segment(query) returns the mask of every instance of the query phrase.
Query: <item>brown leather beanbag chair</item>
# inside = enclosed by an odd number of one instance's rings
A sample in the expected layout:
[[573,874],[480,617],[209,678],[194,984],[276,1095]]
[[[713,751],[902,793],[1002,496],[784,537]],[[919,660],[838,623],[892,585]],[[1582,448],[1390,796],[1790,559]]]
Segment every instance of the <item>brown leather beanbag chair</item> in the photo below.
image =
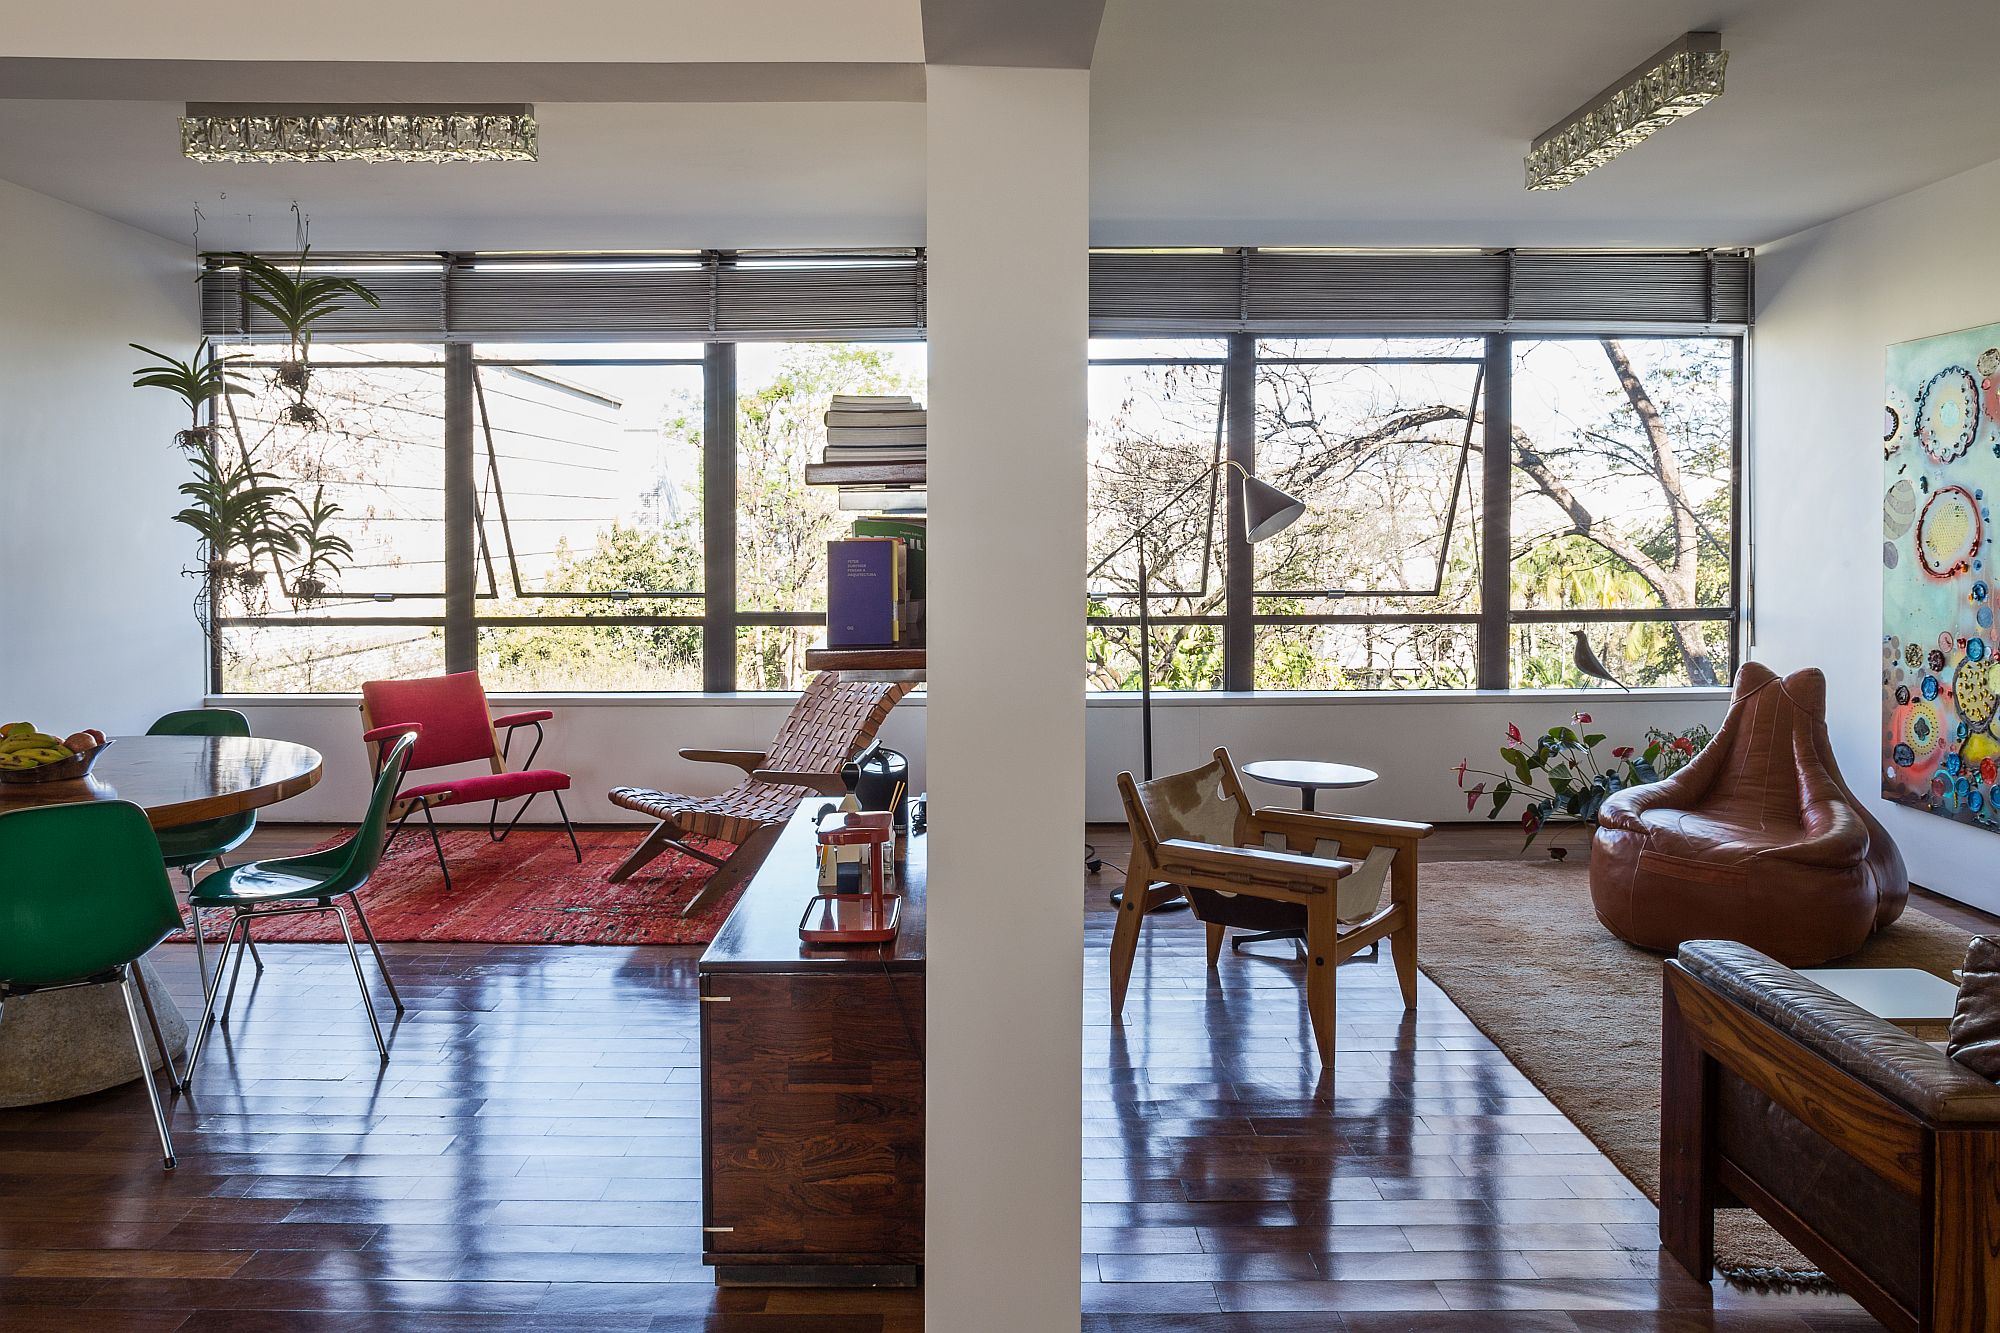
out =
[[1729,939],[1749,945],[1790,967],[1813,966],[1851,953],[1902,913],[1910,890],[1902,858],[1888,834],[1852,794],[1835,766],[1825,720],[1825,679],[1818,669],[1802,670],[1782,679],[1753,661],[1738,671],[1732,704],[1719,732],[1702,754],[1664,781],[1614,793],[1600,808],[1589,878],[1597,916],[1614,935],[1639,947],[1666,952],[1691,939]]

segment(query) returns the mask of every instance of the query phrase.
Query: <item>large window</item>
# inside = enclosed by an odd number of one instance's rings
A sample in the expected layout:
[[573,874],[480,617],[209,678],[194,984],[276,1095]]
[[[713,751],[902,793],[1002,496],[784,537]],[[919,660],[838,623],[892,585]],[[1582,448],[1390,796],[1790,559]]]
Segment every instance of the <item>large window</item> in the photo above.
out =
[[[1091,256],[1085,677],[1091,690],[1278,691],[1551,688],[1590,684],[1574,665],[1579,632],[1621,681],[1637,686],[1726,684],[1738,654],[1742,369],[1753,294],[1750,256],[1736,252],[1336,251],[1247,249],[1098,251]],[[225,402],[221,440],[298,490],[353,553],[336,579],[223,566],[211,677],[225,691],[347,692],[366,679],[478,667],[495,689],[526,691],[791,690],[805,682],[804,654],[824,634],[825,542],[876,501],[805,484],[834,392],[925,394],[923,252],[706,250],[635,256],[491,254],[314,257],[311,264],[373,282],[383,304],[339,310],[315,343],[307,423],[276,381],[280,330],[256,303],[233,256],[205,258],[202,326],[220,352],[240,352],[252,392]],[[1242,468],[1304,500],[1298,523],[1253,546],[1232,507]]]
[[[511,691],[793,690],[804,685],[803,649],[824,637],[825,542],[846,527],[837,492],[804,483],[824,441],[823,416],[832,393],[925,393],[922,343],[821,343],[482,344],[454,357],[439,345],[316,345],[309,396],[321,418],[308,427],[280,419],[290,393],[275,382],[276,358],[261,346],[218,347],[248,357],[238,365],[252,392],[234,399],[222,422],[227,448],[246,447],[285,484],[339,506],[329,530],[354,546],[354,556],[331,586],[311,597],[260,569],[223,589],[214,676],[220,690],[251,693],[352,692],[364,681],[445,671],[449,636],[462,618],[486,686]],[[447,416],[461,398],[472,425],[464,476],[472,590],[462,611],[447,596]],[[734,413],[710,413],[710,401],[735,403]]]
[[[1090,458],[1092,559],[1086,665],[1092,689],[1133,689],[1139,684],[1137,571],[1142,554],[1149,568],[1152,682],[1160,689],[1350,690],[1574,687],[1592,683],[1574,667],[1575,631],[1582,630],[1613,673],[1630,685],[1712,685],[1728,681],[1735,659],[1735,532],[1740,340],[1732,337],[1251,337],[1210,339],[1106,338],[1092,342]],[[1255,547],[1228,531],[1223,460],[1235,460],[1307,502],[1304,518]],[[1505,492],[1506,511],[1489,515],[1488,504]],[[1229,578],[1232,559],[1250,574]]]
[[444,365],[442,350],[434,346],[379,345],[318,348],[309,392],[320,418],[309,430],[280,419],[291,394],[275,382],[276,361],[261,349],[247,349],[241,377],[251,392],[225,400],[221,449],[225,455],[245,451],[299,497],[340,507],[331,529],[354,549],[342,576],[326,589],[282,585],[276,568],[254,567],[217,589],[222,618],[216,644],[219,685],[228,690],[262,693],[350,692],[366,679],[430,674],[442,670],[444,573],[443,488]]

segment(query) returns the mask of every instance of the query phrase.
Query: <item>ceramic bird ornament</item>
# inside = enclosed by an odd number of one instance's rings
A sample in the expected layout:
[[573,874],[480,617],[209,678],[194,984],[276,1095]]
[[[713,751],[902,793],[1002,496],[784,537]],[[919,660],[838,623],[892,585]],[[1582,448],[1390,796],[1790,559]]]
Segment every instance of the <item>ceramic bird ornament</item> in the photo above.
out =
[[1588,640],[1584,631],[1576,629],[1573,633],[1575,639],[1574,664],[1584,675],[1616,685],[1621,689],[1630,689],[1606,668]]

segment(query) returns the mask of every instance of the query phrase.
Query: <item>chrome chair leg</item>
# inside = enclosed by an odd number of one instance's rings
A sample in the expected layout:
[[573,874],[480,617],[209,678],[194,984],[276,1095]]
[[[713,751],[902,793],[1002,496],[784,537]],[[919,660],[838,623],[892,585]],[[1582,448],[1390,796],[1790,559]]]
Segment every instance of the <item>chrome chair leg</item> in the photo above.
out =
[[205,997],[210,985],[205,959],[204,928],[200,909],[193,904],[192,897],[195,886],[193,867],[183,867],[190,897],[189,914],[192,920],[191,932],[197,961],[198,976]]
[[164,1061],[170,1086],[177,1086],[179,1081],[172,1056],[165,1040],[149,990],[139,963],[135,961],[130,967],[130,973],[146,1016],[154,1042]]
[[[164,1167],[170,1170],[176,1168],[177,1160],[161,1099],[154,1078],[151,1062],[146,1049],[146,1041],[140,1022],[138,1006],[134,999],[131,975],[137,971],[135,962],[120,978],[118,985],[125,1005],[139,1063],[140,1079],[145,1088],[162,1148]],[[169,1059],[170,1077],[172,1067]]]
[[398,1013],[405,1013],[406,1009],[373,932],[358,895],[355,893],[348,895],[348,901],[352,903],[367,940]]
[[[221,1010],[219,1021],[226,1025],[229,1018],[244,956],[251,947],[250,935],[251,913],[239,911],[236,924],[240,923],[242,930],[242,946],[237,950],[235,964],[231,970],[228,991]],[[219,962],[217,977],[219,986],[221,969]]]
[[344,911],[337,902],[329,904],[340,925],[353,967],[364,1008],[382,1061],[387,1064],[389,1055],[373,1006],[355,944]]
[[185,1067],[181,1086],[184,1092],[191,1090],[191,1082],[213,1020],[216,1001],[221,991],[221,978],[229,963],[230,954],[235,945],[239,926],[243,924],[244,918],[239,916],[232,919],[222,944],[215,973],[215,982],[209,989],[203,1011]]

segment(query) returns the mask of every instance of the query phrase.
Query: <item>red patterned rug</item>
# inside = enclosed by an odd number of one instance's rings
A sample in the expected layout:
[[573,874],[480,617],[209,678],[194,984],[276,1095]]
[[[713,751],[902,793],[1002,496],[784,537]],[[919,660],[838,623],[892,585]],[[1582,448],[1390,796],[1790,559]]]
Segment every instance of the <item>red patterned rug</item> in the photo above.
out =
[[[714,871],[705,864],[669,851],[622,884],[608,883],[608,876],[645,834],[642,828],[578,831],[584,861],[578,865],[566,835],[559,830],[519,829],[497,845],[479,828],[449,828],[442,834],[454,888],[446,892],[430,840],[419,827],[400,836],[360,896],[378,940],[385,942],[642,945],[707,943],[716,935],[741,889],[685,919],[680,912]],[[338,942],[341,938],[334,916],[322,913],[279,918],[256,926],[258,941]],[[226,926],[226,913],[210,912],[206,938],[219,941]],[[703,848],[721,854],[729,845],[712,842]]]

